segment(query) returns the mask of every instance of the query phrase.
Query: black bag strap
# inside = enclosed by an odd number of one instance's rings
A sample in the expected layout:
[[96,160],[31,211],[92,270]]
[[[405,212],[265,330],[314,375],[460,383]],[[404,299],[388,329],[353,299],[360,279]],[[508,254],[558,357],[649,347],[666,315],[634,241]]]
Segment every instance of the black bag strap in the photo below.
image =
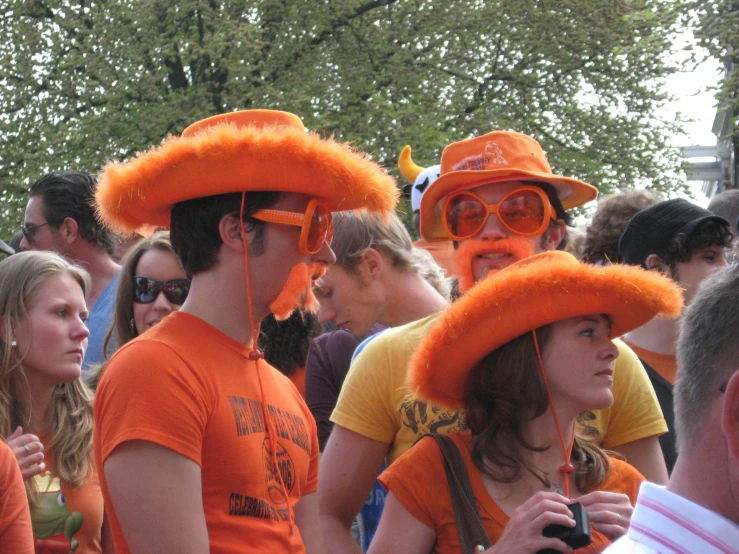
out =
[[445,459],[445,467],[453,504],[462,553],[467,554],[482,552],[478,547],[482,546],[483,550],[493,546],[484,528],[477,506],[468,473],[460,452],[453,440],[448,435],[425,434],[435,439]]

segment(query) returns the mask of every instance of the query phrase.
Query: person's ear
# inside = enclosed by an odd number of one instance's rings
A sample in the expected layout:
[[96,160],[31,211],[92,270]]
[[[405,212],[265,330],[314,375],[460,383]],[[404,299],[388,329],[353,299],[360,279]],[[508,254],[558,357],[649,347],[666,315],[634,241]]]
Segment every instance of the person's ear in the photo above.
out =
[[223,216],[219,222],[219,233],[224,247],[235,252],[243,253],[244,249],[241,233],[241,224],[238,214],[228,214]]
[[68,244],[72,244],[78,239],[79,235],[79,227],[77,221],[70,217],[64,219],[59,227],[59,233],[64,239]]
[[722,430],[727,442],[727,449],[736,462],[739,463],[739,370],[732,375],[728,382],[724,394],[724,403],[722,413]]
[[361,261],[365,268],[368,277],[375,280],[379,279],[382,274],[384,266],[384,260],[381,254],[373,248],[367,248],[362,255]]
[[659,271],[664,274],[668,273],[668,269],[662,258],[655,254],[650,254],[646,259],[644,263],[645,267],[649,270],[655,270]]

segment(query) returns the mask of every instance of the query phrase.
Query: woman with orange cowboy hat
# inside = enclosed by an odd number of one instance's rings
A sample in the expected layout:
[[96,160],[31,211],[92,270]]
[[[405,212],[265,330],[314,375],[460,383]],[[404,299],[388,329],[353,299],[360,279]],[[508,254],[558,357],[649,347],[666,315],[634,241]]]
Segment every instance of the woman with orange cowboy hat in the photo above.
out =
[[[556,250],[525,259],[480,282],[441,316],[414,355],[408,379],[417,395],[438,405],[465,410],[469,432],[450,435],[468,474],[475,505],[487,538],[473,543],[477,552],[499,552],[536,553],[546,548],[554,552],[570,552],[572,547],[557,538],[543,536],[543,529],[552,524],[575,529],[575,511],[567,506],[578,501],[591,522],[592,542],[582,552],[597,553],[626,532],[642,476],[626,462],[610,457],[601,449],[575,433],[575,422],[583,411],[608,408],[612,402],[613,363],[619,352],[611,340],[658,315],[677,317],[682,306],[680,290],[667,279],[629,266],[598,267],[579,263],[571,255]],[[381,522],[369,552],[446,553],[463,551],[451,491],[445,475],[445,457],[432,437],[424,437],[379,478],[389,492]]]

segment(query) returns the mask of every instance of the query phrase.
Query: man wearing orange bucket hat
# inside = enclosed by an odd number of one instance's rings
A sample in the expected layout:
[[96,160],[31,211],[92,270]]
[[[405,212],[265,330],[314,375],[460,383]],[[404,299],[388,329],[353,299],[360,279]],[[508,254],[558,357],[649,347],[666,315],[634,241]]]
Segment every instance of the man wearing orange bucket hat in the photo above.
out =
[[266,363],[256,347],[260,321],[270,312],[283,319],[296,307],[313,308],[312,282],[335,258],[329,246],[332,231],[331,212],[364,208],[381,213],[392,211],[398,197],[395,182],[378,166],[347,146],[306,131],[298,116],[284,112],[253,110],[220,115],[199,122],[127,163],[110,163],[103,171],[97,195],[100,216],[117,231],[130,233],[148,225],[170,227],[172,243],[193,283],[183,309],[120,349],[110,361],[98,385],[95,407],[95,455],[117,552],[323,552],[316,499],[318,452],[315,423],[294,385]]
[[[454,241],[457,247],[456,261],[461,291],[466,291],[488,275],[534,254],[563,247],[565,228],[571,217],[565,212],[596,198],[598,191],[587,183],[553,174],[540,145],[530,137],[515,132],[495,131],[488,134],[448,145],[442,154],[440,177],[426,188],[420,203],[420,232],[427,241]],[[390,465],[425,432],[448,433],[465,429],[464,417],[459,411],[442,408],[416,398],[405,384],[408,365],[415,349],[437,319],[439,314],[387,331],[362,345],[344,384],[332,420],[336,424],[322,456],[320,501],[322,522],[327,545],[331,551],[352,552],[350,523],[366,498],[385,458]],[[620,341],[615,341],[619,351],[613,389],[615,400],[611,408],[584,413],[579,424],[594,442],[623,453],[648,479],[665,483],[667,476],[657,437],[668,430],[647,376],[634,353]]]

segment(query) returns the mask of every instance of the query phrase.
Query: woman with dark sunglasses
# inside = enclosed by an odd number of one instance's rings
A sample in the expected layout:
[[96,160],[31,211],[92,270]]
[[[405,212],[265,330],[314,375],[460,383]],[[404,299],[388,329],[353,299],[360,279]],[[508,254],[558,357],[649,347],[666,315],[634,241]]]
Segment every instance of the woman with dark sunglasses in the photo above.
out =
[[[179,259],[172,249],[168,231],[162,231],[142,240],[132,247],[123,259],[113,323],[106,336],[103,351],[113,353],[109,348],[110,343],[120,347],[155,325],[172,312],[179,310],[187,297],[191,283],[181,266]],[[94,391],[105,364],[93,371],[88,378],[88,384]]]

